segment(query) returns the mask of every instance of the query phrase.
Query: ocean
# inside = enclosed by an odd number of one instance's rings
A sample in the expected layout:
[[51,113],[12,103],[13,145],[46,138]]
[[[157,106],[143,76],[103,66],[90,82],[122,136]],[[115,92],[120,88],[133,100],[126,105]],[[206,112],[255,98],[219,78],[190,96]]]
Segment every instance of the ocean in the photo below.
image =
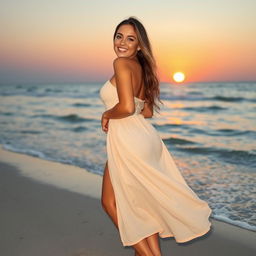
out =
[[[247,229],[256,231],[256,124],[255,120],[256,106],[256,82],[211,82],[207,83],[174,84],[161,83],[160,89],[161,93],[160,97],[163,103],[159,114],[155,114],[153,118],[148,119],[159,133],[188,184],[197,194],[201,199],[206,200],[213,211],[211,217]],[[101,115],[105,110],[104,106],[99,97],[99,90],[106,81],[101,83],[63,84],[0,84],[0,142],[6,150],[23,153],[49,160],[78,166],[98,175],[103,175],[104,166],[107,159],[106,146],[106,135],[101,129]]]

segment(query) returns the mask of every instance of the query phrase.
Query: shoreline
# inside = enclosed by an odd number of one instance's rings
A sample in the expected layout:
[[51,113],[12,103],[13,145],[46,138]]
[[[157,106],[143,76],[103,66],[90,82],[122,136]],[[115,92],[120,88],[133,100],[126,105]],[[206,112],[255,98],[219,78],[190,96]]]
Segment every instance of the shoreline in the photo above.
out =
[[[133,248],[129,246],[125,247],[121,244],[118,231],[101,207],[100,197],[102,177],[95,174],[88,173],[83,169],[69,165],[62,164],[0,149],[0,200],[2,205],[0,213],[0,227],[1,231],[0,242],[0,251],[6,256],[12,255],[27,256],[33,255],[76,256],[93,256],[134,255]],[[212,256],[217,254],[222,255],[254,255],[256,250],[255,240],[256,233],[227,223],[210,218],[213,228],[206,234],[185,243],[176,243],[174,238],[159,238],[161,245],[163,256],[176,255],[182,256],[189,255],[196,256],[205,255]]]
[[[63,188],[73,192],[77,192],[83,195],[89,196],[93,198],[100,199],[101,197],[101,188],[102,180],[103,176],[91,172],[83,168],[73,165],[59,162],[47,159],[40,158],[39,156],[32,156],[25,153],[19,152],[14,152],[10,150],[3,148],[3,144],[0,144],[0,161],[14,166],[19,169],[24,176],[29,177],[38,182],[49,184],[53,185],[59,188]],[[223,216],[213,216],[212,219],[237,227],[250,231],[254,232],[256,231],[256,227],[252,226],[245,222],[235,221]]]
[[99,188],[101,187],[102,177],[99,175],[94,174],[86,170],[76,166],[48,160],[37,157],[31,156],[23,153],[19,153],[6,150],[3,147],[0,143],[0,162],[2,162],[13,166],[19,169],[22,175],[30,178],[38,182],[52,185],[59,188],[63,188],[68,190],[74,192],[94,198],[99,198],[101,197]]

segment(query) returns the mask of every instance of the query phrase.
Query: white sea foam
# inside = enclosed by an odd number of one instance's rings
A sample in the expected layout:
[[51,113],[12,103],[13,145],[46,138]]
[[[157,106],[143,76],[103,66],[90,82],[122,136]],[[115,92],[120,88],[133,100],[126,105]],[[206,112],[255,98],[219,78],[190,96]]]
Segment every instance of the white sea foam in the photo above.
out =
[[245,229],[251,230],[252,231],[256,231],[256,226],[253,226],[247,223],[242,221],[234,220],[231,219],[226,216],[219,215],[215,215],[213,214],[212,216],[214,219],[222,221],[233,225],[241,227]]

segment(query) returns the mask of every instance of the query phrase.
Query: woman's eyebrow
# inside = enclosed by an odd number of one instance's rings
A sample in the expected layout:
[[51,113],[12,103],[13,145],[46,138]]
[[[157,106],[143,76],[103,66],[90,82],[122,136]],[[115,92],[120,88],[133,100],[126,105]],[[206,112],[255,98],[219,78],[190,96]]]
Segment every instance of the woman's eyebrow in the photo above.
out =
[[[128,35],[128,37],[132,37],[136,38],[136,37],[132,35]],[[122,33],[118,32],[117,34],[124,35]]]

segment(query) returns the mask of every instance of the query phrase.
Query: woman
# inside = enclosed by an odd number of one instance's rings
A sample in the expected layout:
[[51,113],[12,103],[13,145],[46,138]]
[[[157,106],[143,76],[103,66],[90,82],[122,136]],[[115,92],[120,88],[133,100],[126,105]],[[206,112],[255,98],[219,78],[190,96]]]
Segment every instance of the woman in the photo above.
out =
[[206,202],[200,199],[187,184],[177,167],[172,157],[156,130],[146,118],[150,118],[159,107],[156,103],[159,98],[159,81],[156,74],[156,67],[149,40],[145,28],[138,19],[131,17],[118,24],[114,33],[114,50],[117,56],[113,63],[114,71],[113,77],[104,84],[100,90],[100,97],[105,106],[106,110],[102,115],[101,121],[102,129],[107,135],[106,142],[108,159],[105,165],[102,188],[102,206],[112,220],[119,231],[123,246],[134,246],[136,256],[158,256],[162,254],[159,245],[159,237],[174,237],[177,242],[182,243],[203,235],[209,231],[211,224],[208,219],[212,211]]

